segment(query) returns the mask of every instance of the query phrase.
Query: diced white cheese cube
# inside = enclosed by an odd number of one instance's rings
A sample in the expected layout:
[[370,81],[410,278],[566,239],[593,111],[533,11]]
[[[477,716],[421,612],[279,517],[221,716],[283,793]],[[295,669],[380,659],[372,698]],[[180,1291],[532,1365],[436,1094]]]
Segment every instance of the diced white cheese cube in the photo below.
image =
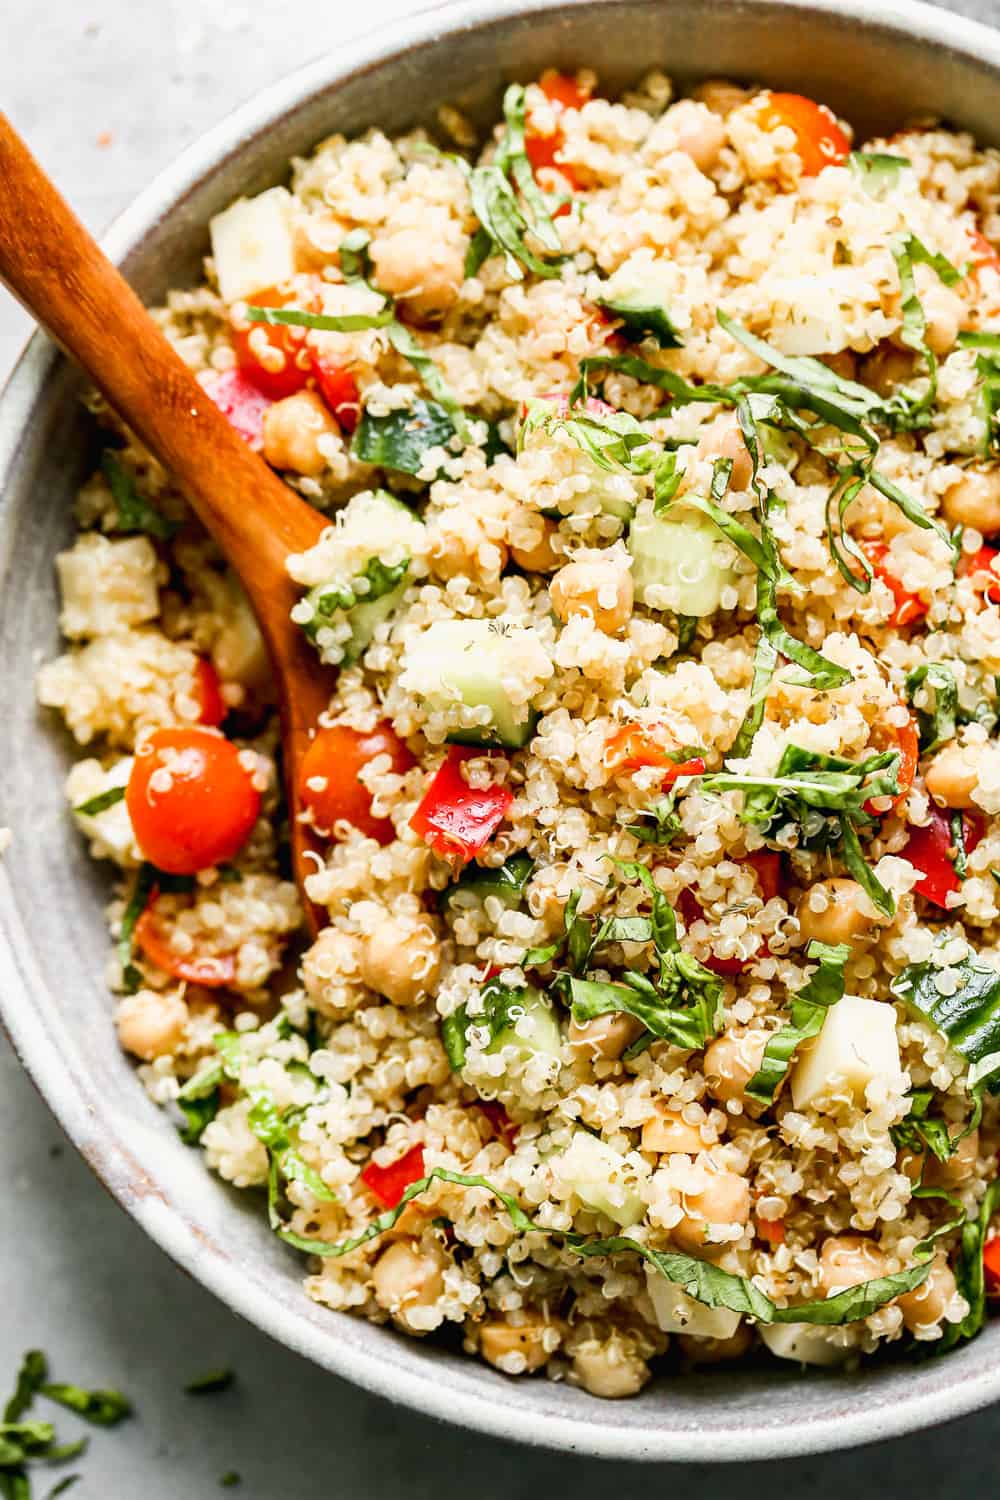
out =
[[220,626],[211,644],[210,655],[217,672],[224,682],[236,682],[249,689],[259,688],[270,679],[270,664],[263,638],[248,598],[236,575],[230,571],[220,574],[206,570],[200,580],[200,588],[206,594]]
[[831,1329],[805,1324],[760,1325],[759,1331],[763,1341],[772,1354],[779,1358],[793,1361],[800,1364],[819,1366],[834,1366],[844,1362],[852,1351],[834,1342]]
[[737,1332],[741,1319],[741,1314],[725,1308],[709,1308],[687,1294],[680,1286],[668,1281],[648,1265],[646,1271],[648,1292],[653,1305],[657,1323],[661,1330],[670,1333],[681,1333],[697,1338],[729,1339]]
[[901,1066],[894,1008],[890,1004],[860,997],[847,995],[829,1008],[818,1036],[803,1047],[791,1075],[792,1100],[796,1109],[807,1107],[820,1095],[845,1086],[858,1098],[862,1098],[869,1082],[878,1077],[895,1082],[901,1075]]
[[73,547],[57,556],[56,565],[63,602],[60,623],[63,634],[72,639],[96,636],[142,624],[156,618],[159,611],[158,580],[159,565],[155,549],[147,537],[139,536],[113,539],[95,532],[80,536]]
[[249,199],[240,199],[210,221],[210,232],[213,258],[222,298],[227,303],[242,300],[287,281],[296,273],[292,215],[293,201],[286,188],[275,187]]
[[636,1190],[634,1174],[623,1156],[605,1143],[585,1131],[577,1130],[570,1145],[558,1160],[556,1167],[559,1177],[587,1206],[605,1214],[624,1228],[633,1226],[643,1218],[645,1211],[643,1200]]
[[127,784],[134,761],[134,757],[128,756],[120,759],[105,770],[97,759],[88,759],[78,762],[71,768],[66,781],[66,793],[77,825],[90,842],[90,852],[96,858],[110,859],[124,867],[133,867],[141,862],[141,856],[124,799],[92,815],[78,813],[75,809],[110,790]]

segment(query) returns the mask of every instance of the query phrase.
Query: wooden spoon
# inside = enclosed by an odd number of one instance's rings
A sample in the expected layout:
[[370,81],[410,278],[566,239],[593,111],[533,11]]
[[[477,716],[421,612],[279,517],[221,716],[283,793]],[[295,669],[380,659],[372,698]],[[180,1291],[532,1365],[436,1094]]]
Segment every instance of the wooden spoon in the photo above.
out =
[[300,821],[299,766],[331,693],[332,679],[289,616],[297,594],[284,566],[289,554],[311,548],[329,522],[282,482],[238,434],[195,379],[121,275],[116,270],[40,168],[5,116],[0,112],[0,278],[61,347],[71,355],[131,429],[179,483],[191,505],[239,577],[250,600],[268,651],[277,691],[294,874],[313,933],[325,917],[305,896],[304,877],[315,870],[312,832]]

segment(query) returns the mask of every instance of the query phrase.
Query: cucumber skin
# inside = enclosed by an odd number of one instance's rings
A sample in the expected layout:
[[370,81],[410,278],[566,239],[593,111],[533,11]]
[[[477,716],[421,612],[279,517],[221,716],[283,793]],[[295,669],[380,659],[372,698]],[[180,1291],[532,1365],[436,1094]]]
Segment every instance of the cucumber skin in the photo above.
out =
[[504,735],[494,726],[484,726],[480,729],[459,730],[449,734],[446,738],[446,743],[469,747],[516,749],[522,748],[528,744],[533,736],[537,725],[539,714],[533,710],[529,714],[523,726],[516,735],[509,733]]

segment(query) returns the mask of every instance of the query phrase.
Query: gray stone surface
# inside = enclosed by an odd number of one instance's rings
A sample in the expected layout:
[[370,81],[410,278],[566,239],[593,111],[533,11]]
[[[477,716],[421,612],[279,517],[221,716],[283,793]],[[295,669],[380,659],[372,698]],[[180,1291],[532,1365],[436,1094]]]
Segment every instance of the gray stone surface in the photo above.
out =
[[[136,1400],[137,1418],[116,1432],[97,1431],[81,1467],[80,1500],[167,1500],[216,1494],[219,1476],[236,1469],[246,1500],[327,1494],[445,1500],[472,1490],[484,1500],[570,1491],[588,1500],[609,1491],[627,1500],[665,1482],[695,1500],[752,1487],[821,1500],[851,1492],[858,1500],[910,1492],[920,1497],[991,1493],[1000,1410],[874,1449],[756,1467],[752,1474],[706,1465],[649,1470],[528,1451],[444,1428],[373,1399],[278,1348],[235,1318],[172,1266],[113,1205],[67,1145],[0,1037],[0,1392],[25,1347],[45,1347],[59,1377],[122,1386]],[[362,8],[340,0],[159,0],[156,4],[109,0],[3,0],[0,101],[90,226],[100,227],[190,140],[253,91],[364,26],[419,8],[412,0],[367,0]],[[0,379],[7,373],[27,328],[27,320],[0,291]],[[231,1391],[195,1399],[182,1389],[193,1376],[224,1364],[238,1372]],[[965,0],[954,8],[1000,23],[1000,0]]]

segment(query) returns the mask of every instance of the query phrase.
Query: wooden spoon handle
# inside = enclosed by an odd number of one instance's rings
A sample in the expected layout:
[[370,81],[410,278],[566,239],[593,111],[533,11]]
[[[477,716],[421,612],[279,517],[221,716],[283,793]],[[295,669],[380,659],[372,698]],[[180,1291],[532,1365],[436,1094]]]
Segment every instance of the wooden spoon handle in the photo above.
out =
[[[236,433],[178,356],[148,312],[56,190],[7,119],[0,112],[0,277],[43,327],[76,361],[145,445],[176,478],[199,517],[239,575],[250,598],[268,648],[278,690],[287,799],[292,835],[293,869],[301,891],[304,875],[313,872],[309,832],[299,821],[298,766],[331,695],[332,679],[288,616],[297,594],[283,566],[288,553],[312,547],[328,522],[281,481]],[[315,931],[324,916],[305,900],[308,920]]]

